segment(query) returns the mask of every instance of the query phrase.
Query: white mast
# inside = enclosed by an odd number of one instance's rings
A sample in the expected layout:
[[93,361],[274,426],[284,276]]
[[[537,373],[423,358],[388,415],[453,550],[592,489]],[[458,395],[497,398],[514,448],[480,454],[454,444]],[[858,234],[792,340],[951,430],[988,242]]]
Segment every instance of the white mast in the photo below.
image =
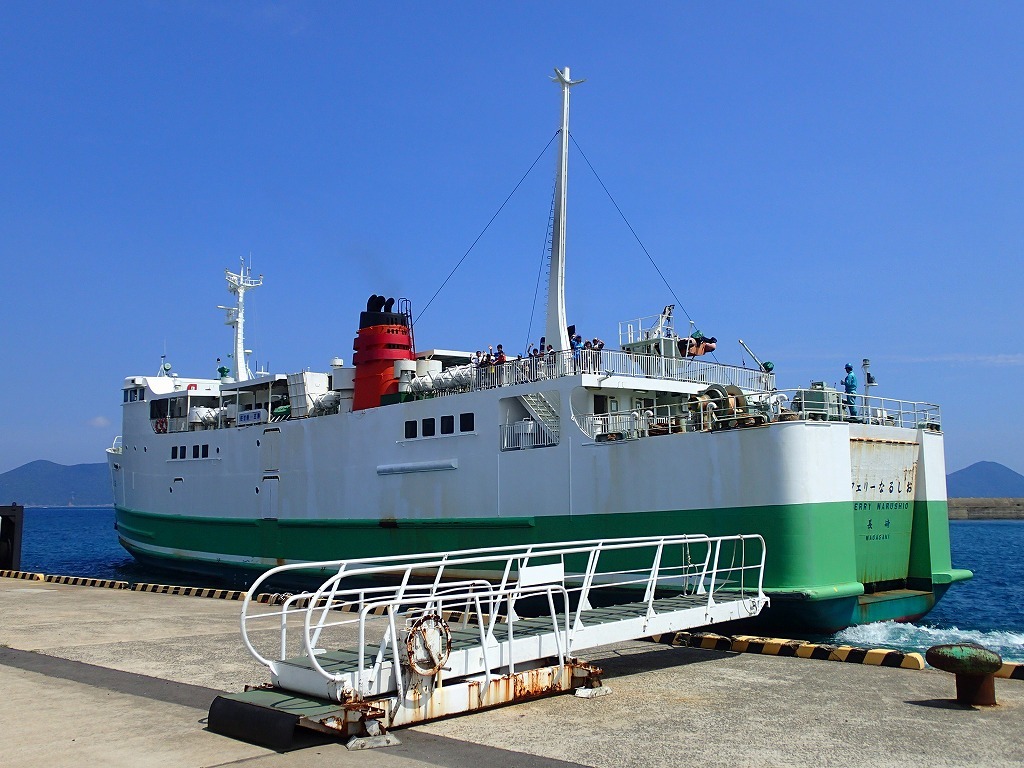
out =
[[237,297],[237,305],[233,307],[218,306],[226,312],[226,324],[234,327],[234,357],[235,379],[239,381],[244,381],[252,378],[252,373],[248,366],[244,344],[244,296],[246,291],[261,286],[263,277],[261,273],[256,279],[251,277],[251,269],[245,266],[243,257],[239,273],[233,273],[229,270],[225,269],[225,275],[228,282],[228,290]]
[[555,68],[556,76],[552,81],[560,84],[562,89],[562,119],[560,133],[561,142],[556,182],[556,192],[548,285],[548,300],[546,324],[546,344],[550,344],[557,350],[565,350],[569,348],[564,292],[565,274],[566,210],[569,134],[568,128],[569,112],[569,89],[583,81],[571,81],[569,66],[560,71]]

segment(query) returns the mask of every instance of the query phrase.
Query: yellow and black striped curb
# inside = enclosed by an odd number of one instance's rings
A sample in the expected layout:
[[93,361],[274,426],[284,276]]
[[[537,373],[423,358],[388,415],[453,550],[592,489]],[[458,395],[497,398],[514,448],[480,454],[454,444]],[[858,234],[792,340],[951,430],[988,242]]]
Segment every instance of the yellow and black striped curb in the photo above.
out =
[[129,588],[133,591],[196,597],[231,600],[243,600],[246,596],[246,591],[168,585],[141,583],[135,583]]
[[804,641],[741,635],[730,637],[708,633],[695,633],[680,632],[652,637],[655,642],[716,650],[835,661],[917,670],[925,669],[924,657],[918,653],[909,653],[888,649],[872,649],[841,645],[815,644]]
[[42,581],[45,579],[45,575],[41,573],[26,572],[11,570],[0,570],[0,577],[27,580]]
[[46,575],[44,580],[48,583],[56,583],[68,585],[107,588],[121,590],[130,589],[130,583],[123,581],[109,580],[81,577],[50,575]]
[[1024,680],[1024,663],[1005,662],[999,670],[993,674],[997,677],[1007,679]]
[[925,662],[921,653],[905,652],[888,649],[873,649],[842,645],[838,646],[808,643],[797,640],[788,640],[747,636],[735,636],[732,649],[738,652],[748,652],[775,655],[838,661],[887,667],[920,670],[925,668]]

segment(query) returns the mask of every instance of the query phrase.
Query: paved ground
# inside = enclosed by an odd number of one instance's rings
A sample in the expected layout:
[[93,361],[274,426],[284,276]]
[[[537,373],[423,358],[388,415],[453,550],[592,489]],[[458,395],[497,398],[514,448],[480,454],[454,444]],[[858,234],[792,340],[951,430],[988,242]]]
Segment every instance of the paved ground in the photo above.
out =
[[5,766],[253,766],[373,766],[377,768],[430,765],[499,768],[506,766],[663,766],[684,763],[704,766],[956,766],[1024,766],[1024,681],[998,680],[996,708],[968,709],[951,704],[953,677],[936,671],[910,671],[827,662],[665,647],[642,642],[620,644],[587,655],[603,668],[613,695],[592,700],[561,696],[398,731],[401,747],[351,753],[338,744],[317,742],[285,754],[218,736],[203,728],[207,710],[216,693],[266,681],[262,669],[246,655],[238,635],[239,602],[25,582],[0,578],[0,763]]

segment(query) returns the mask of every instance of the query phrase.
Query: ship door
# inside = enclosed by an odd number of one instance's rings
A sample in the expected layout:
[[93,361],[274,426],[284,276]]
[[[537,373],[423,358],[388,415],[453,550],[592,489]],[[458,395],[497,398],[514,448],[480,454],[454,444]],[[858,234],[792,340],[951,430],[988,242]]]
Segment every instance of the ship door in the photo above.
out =
[[279,515],[279,483],[280,481],[278,476],[264,476],[261,481],[259,490],[261,515],[261,519],[277,519]]
[[276,427],[264,429],[262,437],[260,441],[260,454],[262,469],[265,471],[275,471],[280,470],[280,429]]

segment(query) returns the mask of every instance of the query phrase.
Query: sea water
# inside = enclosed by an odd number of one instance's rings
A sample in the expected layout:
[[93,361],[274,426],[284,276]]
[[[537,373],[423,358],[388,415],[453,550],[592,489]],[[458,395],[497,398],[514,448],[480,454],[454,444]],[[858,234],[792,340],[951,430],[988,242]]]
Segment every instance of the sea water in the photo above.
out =
[[[950,521],[950,533],[953,565],[974,571],[974,579],[953,585],[930,614],[916,624],[884,622],[852,627],[826,639],[836,643],[923,652],[933,645],[960,642],[977,642],[998,652],[1008,661],[1024,662],[1024,560],[1024,521]],[[245,583],[218,582],[208,577],[193,577],[138,565],[119,545],[114,528],[113,508],[75,507],[26,508],[21,570],[126,581],[166,583],[190,586],[245,588]]]
[[853,627],[836,634],[833,641],[852,645],[884,647],[923,652],[933,645],[962,642],[976,642],[997,652],[1006,660],[1024,663],[1024,520],[995,520],[991,521],[949,521],[952,561],[955,567],[970,569],[975,574],[971,580],[952,585],[943,598],[929,614],[914,624],[891,622],[881,622]]

